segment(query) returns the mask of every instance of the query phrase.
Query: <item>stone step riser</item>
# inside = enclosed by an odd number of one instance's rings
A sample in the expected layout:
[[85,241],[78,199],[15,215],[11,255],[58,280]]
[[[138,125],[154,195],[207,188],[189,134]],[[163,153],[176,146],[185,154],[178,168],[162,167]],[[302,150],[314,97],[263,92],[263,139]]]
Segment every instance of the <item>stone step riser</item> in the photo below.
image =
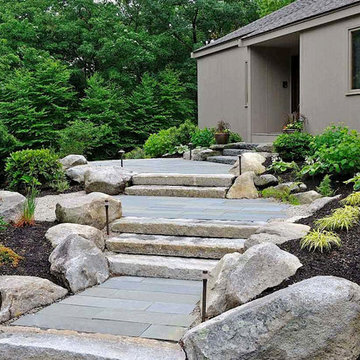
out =
[[180,186],[203,187],[230,187],[234,180],[234,176],[229,174],[219,175],[212,175],[208,174],[204,175],[197,175],[175,174],[157,174],[146,173],[133,176],[133,185],[151,185],[174,186]]
[[156,236],[129,234],[123,234],[118,237],[107,239],[106,246],[108,250],[116,253],[146,255],[155,255],[181,257],[209,259],[220,259],[228,253],[238,252],[242,253],[244,250],[244,244],[245,240],[241,239],[226,239],[196,238],[178,237]]
[[135,185],[125,189],[125,195],[142,196],[153,196],[176,197],[206,198],[225,198],[229,187],[200,187],[172,186],[150,185]]
[[209,157],[208,156],[207,161],[216,163],[220,163],[230,165],[234,165],[238,159],[238,157],[236,156],[215,156],[213,157]]
[[172,257],[150,256],[118,254],[116,255],[110,253],[107,257],[111,275],[114,276],[133,276],[148,277],[165,278],[183,280],[201,280],[203,271],[210,271],[217,265],[217,260],[190,259],[176,258]]
[[153,235],[178,236],[191,237],[219,238],[240,239],[246,239],[253,235],[256,231],[263,223],[247,225],[249,224],[240,224],[236,222],[209,221],[174,219],[160,219],[124,217],[124,218],[114,221],[111,225],[111,230],[116,233],[127,233]]

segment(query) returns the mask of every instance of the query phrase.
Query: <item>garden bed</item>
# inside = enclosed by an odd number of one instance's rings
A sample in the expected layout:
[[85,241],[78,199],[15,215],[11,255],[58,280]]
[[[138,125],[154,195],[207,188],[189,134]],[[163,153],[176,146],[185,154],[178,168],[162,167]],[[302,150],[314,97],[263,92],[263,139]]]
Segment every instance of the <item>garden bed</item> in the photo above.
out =
[[[336,231],[341,239],[341,247],[334,247],[329,251],[319,252],[321,251],[310,251],[307,249],[301,249],[300,244],[300,239],[287,242],[278,246],[283,250],[297,256],[300,261],[303,265],[294,276],[285,281],[277,287],[268,290],[261,294],[262,297],[293,284],[316,276],[332,276],[341,277],[356,283],[360,285],[360,224],[358,224],[347,231]],[[318,219],[330,215],[334,209],[341,207],[340,200],[346,196],[342,195],[340,199],[335,200],[329,203],[323,208],[310,217],[298,221],[298,223],[304,224],[314,228],[314,222]]]
[[0,275],[10,275],[33,276],[44,278],[49,280],[61,286],[64,286],[50,272],[50,263],[48,260],[53,249],[50,243],[46,240],[45,235],[46,231],[51,227],[54,226],[54,222],[37,222],[34,226],[30,227],[17,228],[12,226],[8,226],[5,231],[0,231],[0,243],[10,248],[23,258],[19,263],[17,267],[13,267],[9,265],[4,265],[0,267]]

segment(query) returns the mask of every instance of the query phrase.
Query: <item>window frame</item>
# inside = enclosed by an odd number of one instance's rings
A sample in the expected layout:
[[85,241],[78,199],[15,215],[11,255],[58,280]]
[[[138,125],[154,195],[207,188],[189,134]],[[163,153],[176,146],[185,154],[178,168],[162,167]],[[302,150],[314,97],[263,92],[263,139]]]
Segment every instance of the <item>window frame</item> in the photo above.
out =
[[348,94],[346,95],[360,95],[360,87],[358,88],[353,88],[353,41],[352,43],[353,37],[353,33],[359,31],[360,33],[360,27],[356,27],[348,30],[348,48],[349,46],[348,53],[348,67],[349,65],[348,74]]

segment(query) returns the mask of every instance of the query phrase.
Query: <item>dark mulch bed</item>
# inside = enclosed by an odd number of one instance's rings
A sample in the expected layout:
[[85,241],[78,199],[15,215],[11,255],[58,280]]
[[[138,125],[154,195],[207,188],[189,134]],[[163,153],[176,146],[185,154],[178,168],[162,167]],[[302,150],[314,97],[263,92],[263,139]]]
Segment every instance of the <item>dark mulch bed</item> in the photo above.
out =
[[8,265],[0,267],[0,275],[13,275],[34,276],[47,279],[59,285],[64,286],[50,272],[50,264],[48,260],[49,256],[53,249],[50,243],[46,240],[44,235],[48,229],[55,224],[51,222],[40,222],[31,227],[15,228],[17,227],[10,226],[4,231],[0,232],[0,243],[16,252],[16,253],[24,258],[16,268]]
[[[279,246],[281,249],[293,254],[298,257],[303,266],[299,269],[295,275],[276,288],[268,289],[265,293],[261,294],[261,297],[269,294],[281,289],[285,288],[290,285],[315,276],[335,276],[347,279],[360,285],[360,224],[347,231],[341,231],[337,232],[342,240],[342,245],[340,248],[336,247],[329,251],[322,253],[318,251],[310,252],[307,249],[301,250],[300,245],[300,239],[290,241]],[[313,228],[315,220],[328,215],[335,209],[341,206],[340,201],[344,197],[351,192],[351,188],[347,187],[343,187],[343,194],[340,199],[333,201],[310,217],[305,219],[301,219],[298,223],[305,224]]]

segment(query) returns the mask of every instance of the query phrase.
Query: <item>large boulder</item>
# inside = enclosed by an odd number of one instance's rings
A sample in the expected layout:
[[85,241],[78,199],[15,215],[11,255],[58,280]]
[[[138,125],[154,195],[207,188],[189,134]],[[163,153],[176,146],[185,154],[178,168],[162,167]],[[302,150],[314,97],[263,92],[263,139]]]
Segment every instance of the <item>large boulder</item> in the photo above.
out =
[[261,189],[264,188],[277,185],[279,181],[278,180],[274,175],[270,174],[268,174],[264,175],[256,176],[254,179],[254,184]]
[[302,265],[296,256],[279,249],[276,245],[269,243],[265,243],[253,247],[241,255],[239,253],[226,255],[218,264],[210,274],[207,315],[213,317],[240,305],[248,302],[260,294],[265,290],[276,286],[280,284],[286,279],[294,275]]
[[246,250],[253,246],[263,243],[271,243],[279,245],[289,241],[302,238],[310,231],[310,227],[306,225],[283,222],[278,221],[278,222],[269,223],[264,226],[259,228],[256,233],[252,235],[246,240],[244,246]]
[[99,192],[104,193],[110,195],[117,195],[123,193],[127,183],[131,180],[132,176],[129,172],[118,166],[113,166],[111,167],[95,168],[91,168],[86,171],[84,175],[85,187],[85,191],[88,193],[95,192]]
[[69,155],[59,160],[65,170],[76,166],[83,165],[87,164],[87,161],[85,157],[81,155]]
[[[221,153],[222,152],[211,149],[203,148],[197,148],[192,150],[191,160],[196,161],[206,161],[208,157],[221,155]],[[183,155],[183,158],[186,160],[190,160],[190,151],[186,151]]]
[[255,199],[259,197],[258,192],[254,184],[254,179],[255,175],[254,172],[246,172],[237,178],[232,186],[229,190],[226,197],[229,199]]
[[[266,158],[262,155],[258,153],[253,152],[250,152],[242,154],[241,161],[241,165],[242,173],[249,172],[253,171],[255,174],[259,175],[265,172],[266,168],[262,165],[266,160]],[[236,162],[230,170],[230,173],[236,175],[240,174],[239,173],[239,160],[236,161]]]
[[26,198],[22,195],[16,192],[4,191],[0,191],[0,215],[4,220],[9,223],[15,223],[20,220],[23,213],[23,209]]
[[63,297],[67,294],[67,290],[55,284],[48,280],[36,277],[28,276],[0,276],[0,307],[0,322],[6,321],[12,318],[17,317],[37,307],[48,305]]
[[308,190],[306,184],[302,183],[294,182],[286,182],[288,183],[283,183],[278,185],[274,187],[275,190],[282,191],[289,189],[291,193],[296,193]]
[[103,232],[96,228],[91,226],[75,224],[71,223],[63,223],[52,227],[46,232],[45,236],[47,240],[51,243],[54,248],[62,242],[70,235],[77,235],[90,241],[94,243],[100,250],[104,250],[105,246],[105,241]]
[[109,276],[109,270],[107,261],[101,250],[91,241],[77,235],[70,235],[54,249],[49,258],[51,265],[51,273],[63,281],[74,294],[87,288],[101,283],[107,280]]
[[61,223],[73,223],[92,226],[102,230],[106,225],[105,199],[109,201],[109,222],[111,222],[122,217],[122,208],[120,200],[115,199],[108,195],[94,192],[90,194],[74,198],[68,198],[61,200],[57,203],[55,212],[57,221]]
[[298,199],[299,203],[304,205],[305,204],[310,204],[314,201],[319,199],[322,198],[322,195],[321,195],[317,192],[313,190],[311,191],[309,191],[301,193],[295,194],[294,197]]
[[272,143],[263,143],[256,146],[256,151],[259,152],[272,153],[274,152],[274,148]]
[[360,287],[356,284],[344,279],[328,276],[309,279],[227,312],[218,317],[197,326],[186,333],[182,341],[188,360],[198,360],[202,359],[215,360],[241,359],[252,360],[330,360],[334,359],[343,360],[356,360],[360,352]]
[[93,168],[92,166],[88,165],[80,165],[78,166],[72,167],[66,170],[66,176],[71,179],[70,180],[79,184],[83,184],[85,180],[84,181],[85,174],[89,169]]

